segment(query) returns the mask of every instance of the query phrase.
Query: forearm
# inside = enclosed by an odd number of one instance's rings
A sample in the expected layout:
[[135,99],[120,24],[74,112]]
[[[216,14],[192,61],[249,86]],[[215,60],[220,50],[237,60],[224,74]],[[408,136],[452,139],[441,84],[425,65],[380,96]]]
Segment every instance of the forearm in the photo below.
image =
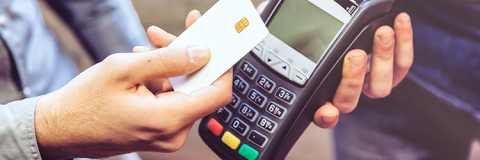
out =
[[37,145],[35,128],[34,123],[34,119],[35,107],[39,97],[13,102],[6,105],[0,105],[0,159],[41,159],[39,151]]

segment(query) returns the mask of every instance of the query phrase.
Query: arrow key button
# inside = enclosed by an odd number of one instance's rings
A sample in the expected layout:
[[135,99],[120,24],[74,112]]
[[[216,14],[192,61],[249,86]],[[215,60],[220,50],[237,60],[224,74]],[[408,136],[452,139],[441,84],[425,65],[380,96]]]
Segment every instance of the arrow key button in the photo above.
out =
[[265,56],[264,62],[268,65],[271,66],[277,63],[282,62],[282,60],[272,52],[273,51],[268,50]]
[[291,67],[288,63],[282,62],[283,63],[279,63],[272,66],[273,69],[281,74],[286,77],[289,77],[289,73],[291,69]]

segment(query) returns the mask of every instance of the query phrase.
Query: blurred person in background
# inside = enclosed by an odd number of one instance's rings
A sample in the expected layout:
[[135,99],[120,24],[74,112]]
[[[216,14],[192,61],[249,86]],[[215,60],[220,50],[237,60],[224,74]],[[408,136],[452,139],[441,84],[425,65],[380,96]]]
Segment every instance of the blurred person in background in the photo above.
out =
[[[434,160],[445,159],[480,159],[480,62],[480,1],[470,0],[403,0],[403,10],[411,16],[411,21],[406,21],[398,27],[409,26],[413,27],[413,44],[415,52],[415,59],[405,79],[389,93],[378,96],[366,93],[362,95],[355,111],[349,114],[343,115],[334,129],[337,155],[337,159],[373,160],[378,159],[400,160],[411,159],[430,159]],[[395,43],[412,40],[411,38],[402,39],[397,33],[397,26],[395,26]],[[401,63],[397,57],[398,51],[412,46],[404,46],[396,45],[395,54],[392,58]],[[397,76],[394,72],[393,77]]]

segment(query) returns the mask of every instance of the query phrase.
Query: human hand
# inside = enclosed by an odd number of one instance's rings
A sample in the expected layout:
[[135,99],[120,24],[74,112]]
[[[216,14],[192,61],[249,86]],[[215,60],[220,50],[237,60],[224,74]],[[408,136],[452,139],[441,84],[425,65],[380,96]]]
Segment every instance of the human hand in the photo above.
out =
[[[393,88],[397,86],[404,78],[408,72],[413,62],[414,55],[413,46],[413,38],[410,17],[405,13],[401,13],[395,18],[394,30],[388,26],[383,26],[377,29],[374,38],[373,53],[368,55],[362,50],[352,50],[345,56],[341,82],[333,98],[333,103],[328,102],[317,110],[314,116],[314,123],[321,128],[332,128],[337,124],[339,117],[339,113],[351,113],[357,106],[362,91],[367,96],[371,98],[382,98],[388,96]],[[269,1],[263,1],[257,8],[258,13],[262,12]]]
[[[177,37],[169,33],[168,33],[162,29],[155,26],[150,26],[147,30],[147,35],[152,45],[157,48],[161,48],[166,47],[176,39]],[[168,91],[172,91],[173,89],[168,79],[162,78],[158,78],[160,79],[155,79],[149,80],[142,82],[146,87],[154,93]],[[201,17],[201,13],[197,10],[193,10],[191,11],[190,11],[186,18],[185,25],[187,29],[197,20]],[[133,48],[132,52],[135,53],[147,52],[148,51],[155,50],[155,48],[150,48],[143,46],[137,46]]]
[[362,91],[367,96],[371,98],[384,98],[390,94],[392,88],[396,87],[404,78],[408,72],[413,62],[414,55],[413,46],[413,38],[410,17],[405,13],[400,13],[396,18],[394,24],[394,30],[388,26],[383,26],[377,29],[374,38],[373,53],[368,55],[362,50],[352,50],[345,56],[343,68],[342,79],[333,99],[333,102],[328,102],[317,110],[314,116],[314,123],[321,128],[332,128],[337,124],[339,117],[339,113],[351,113],[357,106]]
[[[149,90],[141,82],[155,79],[173,77],[189,74],[204,66],[209,60],[211,51],[205,46],[193,46],[165,47],[176,37],[149,29],[149,37],[153,44],[161,48],[142,52],[136,47],[136,53],[119,53],[111,55],[103,61],[91,67],[76,77],[64,87],[59,90],[44,96],[38,102],[35,113],[35,125],[37,141],[42,157],[46,159],[63,159],[79,157],[92,158],[98,158],[138,151],[148,151],[171,152],[178,150],[184,143],[191,127],[195,121],[217,110],[230,102],[232,94],[232,69],[227,72],[211,85],[200,89],[188,94],[172,91],[167,87],[162,88],[158,92]],[[192,19],[190,15],[186,20]]]

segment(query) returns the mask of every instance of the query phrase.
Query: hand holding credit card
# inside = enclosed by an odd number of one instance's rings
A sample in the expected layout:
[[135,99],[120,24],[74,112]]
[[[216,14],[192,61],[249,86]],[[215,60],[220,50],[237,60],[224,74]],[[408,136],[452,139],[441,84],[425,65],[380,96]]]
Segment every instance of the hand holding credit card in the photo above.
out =
[[193,45],[200,44],[208,46],[211,51],[211,57],[209,62],[201,69],[191,74],[184,76],[170,78],[170,81],[175,91],[180,91],[188,94],[200,88],[210,85],[260,42],[269,34],[268,30],[250,0],[220,0],[199,19],[176,39],[169,46]]

